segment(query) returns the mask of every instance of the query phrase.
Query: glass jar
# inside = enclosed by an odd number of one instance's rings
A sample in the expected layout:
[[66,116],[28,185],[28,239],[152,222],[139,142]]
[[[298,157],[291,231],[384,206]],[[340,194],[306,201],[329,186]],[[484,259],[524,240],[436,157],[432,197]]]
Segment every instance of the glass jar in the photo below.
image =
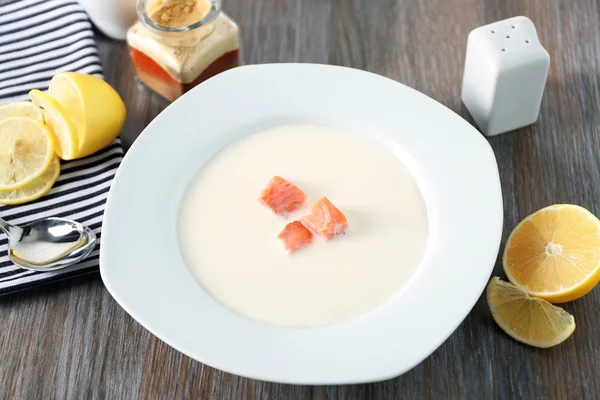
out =
[[139,0],[137,7],[139,21],[128,30],[127,41],[138,78],[147,86],[168,100],[173,101],[198,84],[217,74],[240,65],[240,44],[238,27],[228,16],[221,12],[221,0]]

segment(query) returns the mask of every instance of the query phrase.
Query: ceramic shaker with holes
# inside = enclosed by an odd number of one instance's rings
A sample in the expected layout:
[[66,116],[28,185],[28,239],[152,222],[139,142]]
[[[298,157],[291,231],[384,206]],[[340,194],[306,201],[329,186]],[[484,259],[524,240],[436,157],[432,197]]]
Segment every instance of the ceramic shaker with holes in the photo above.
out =
[[533,123],[537,120],[550,64],[550,56],[539,41],[535,26],[531,20],[523,16],[518,16],[477,28],[469,33],[462,89],[462,99],[481,131],[487,136],[491,136],[510,131]]

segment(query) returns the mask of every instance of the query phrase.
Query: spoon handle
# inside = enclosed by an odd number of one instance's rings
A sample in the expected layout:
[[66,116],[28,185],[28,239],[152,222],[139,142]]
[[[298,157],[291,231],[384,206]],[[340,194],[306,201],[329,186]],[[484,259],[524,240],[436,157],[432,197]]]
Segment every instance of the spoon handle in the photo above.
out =
[[7,235],[11,226],[10,224],[1,218],[0,219],[0,229],[2,229]]
[[16,226],[13,225],[4,220],[5,219],[0,218],[0,229],[4,231],[8,236],[11,236],[11,233],[16,235],[17,231],[21,231],[21,229]]

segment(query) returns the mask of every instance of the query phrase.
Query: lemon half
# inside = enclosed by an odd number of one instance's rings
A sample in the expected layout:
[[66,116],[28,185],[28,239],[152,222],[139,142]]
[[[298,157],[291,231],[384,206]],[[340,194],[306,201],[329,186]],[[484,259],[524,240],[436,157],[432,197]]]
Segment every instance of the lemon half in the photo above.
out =
[[503,258],[503,267],[510,281],[531,295],[556,303],[567,302],[581,297],[593,289],[600,280],[600,221],[591,212],[577,205],[564,204],[547,207],[538,211],[524,219],[513,231],[508,238]]
[[94,153],[109,145],[120,133],[126,118],[126,108],[118,93],[104,80],[92,75],[73,72],[62,72],[55,75],[51,81],[48,92],[68,113],[78,133],[78,149],[76,153],[77,158],[84,157]]

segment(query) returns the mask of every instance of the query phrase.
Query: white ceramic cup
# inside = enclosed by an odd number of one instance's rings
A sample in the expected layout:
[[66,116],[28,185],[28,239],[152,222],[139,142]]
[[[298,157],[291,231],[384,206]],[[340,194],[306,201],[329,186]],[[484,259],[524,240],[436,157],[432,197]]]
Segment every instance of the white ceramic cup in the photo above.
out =
[[85,9],[94,25],[106,35],[114,39],[121,40],[125,40],[127,31],[137,20],[136,8],[137,0],[79,0],[81,4]]

